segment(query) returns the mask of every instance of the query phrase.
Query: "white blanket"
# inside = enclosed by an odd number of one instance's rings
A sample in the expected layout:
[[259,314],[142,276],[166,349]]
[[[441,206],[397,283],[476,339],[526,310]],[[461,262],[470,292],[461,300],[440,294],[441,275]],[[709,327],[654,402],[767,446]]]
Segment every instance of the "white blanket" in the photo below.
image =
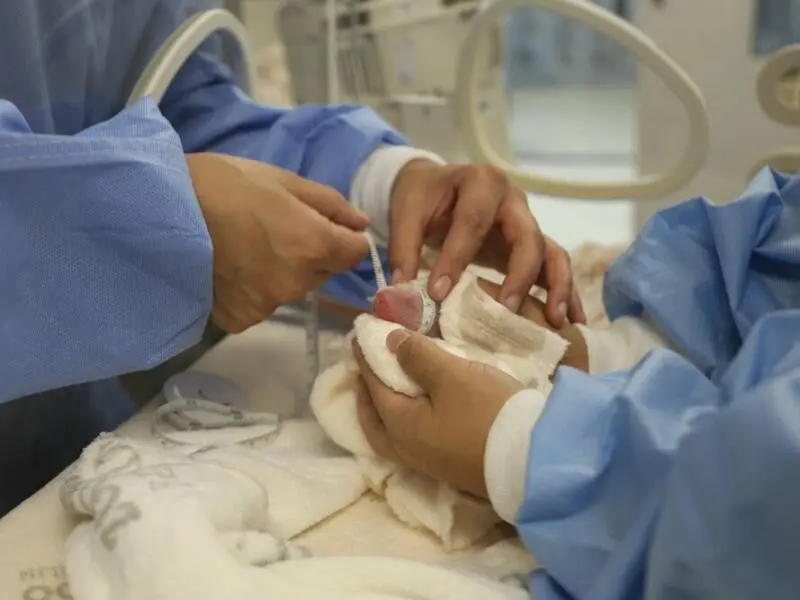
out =
[[[374,598],[515,600],[528,597],[520,581],[534,565],[517,541],[505,540],[487,549],[460,555],[448,564],[436,565],[381,555],[380,547],[388,542],[405,547],[406,553],[416,556],[426,540],[397,538],[390,515],[370,503],[349,515],[349,522],[332,520],[333,530],[326,532],[326,519],[364,494],[367,487],[354,460],[329,446],[313,421],[288,421],[277,440],[266,448],[228,447],[197,452],[187,447],[167,448],[152,442],[104,435],[87,448],[60,490],[63,503],[71,512],[89,517],[68,537],[65,568],[75,600],[228,600]],[[326,548],[342,555],[342,545],[361,537],[374,538],[366,557],[324,556]],[[345,531],[350,524],[361,531]]]
[[[75,600],[227,600],[375,598],[515,600],[528,597],[522,581],[535,564],[517,540],[503,540],[489,547],[474,544],[493,530],[499,521],[489,506],[461,495],[445,486],[376,459],[366,443],[355,416],[354,373],[351,354],[321,377],[314,394],[314,411],[323,429],[313,420],[285,421],[277,437],[264,439],[251,446],[231,445],[208,447],[214,435],[225,437],[225,430],[182,432],[184,442],[196,437],[194,445],[173,445],[104,435],[86,449],[61,488],[61,502],[71,513],[87,517],[73,532],[67,542],[66,571]],[[473,277],[464,278],[441,310],[442,346],[469,358],[491,362],[528,385],[549,386],[548,377],[566,348],[562,339],[500,307],[478,288]],[[385,337],[393,326],[369,317],[359,317],[355,333],[373,370],[394,388],[418,394],[385,346]],[[434,564],[418,549],[431,547],[430,532],[449,550],[464,550]],[[346,523],[335,518],[336,513],[356,504]],[[412,526],[399,535],[401,521]],[[331,444],[323,430],[340,446]],[[406,545],[408,552],[392,547]],[[352,543],[352,553],[342,547]]]

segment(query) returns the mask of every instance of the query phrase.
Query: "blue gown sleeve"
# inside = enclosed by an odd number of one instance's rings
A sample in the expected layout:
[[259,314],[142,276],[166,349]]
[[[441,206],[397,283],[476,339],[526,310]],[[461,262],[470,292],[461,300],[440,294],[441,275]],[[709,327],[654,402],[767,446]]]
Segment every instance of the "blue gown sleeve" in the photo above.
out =
[[35,135],[16,106],[0,99],[0,402],[43,391],[152,367],[199,341],[212,303],[211,244],[190,180],[179,138],[149,99],[75,136]]
[[186,152],[213,151],[263,161],[297,173],[307,178],[332,187],[347,197],[357,169],[373,150],[385,145],[406,145],[405,139],[384,122],[373,110],[362,106],[342,104],[324,105],[308,104],[295,108],[279,108],[262,105],[252,100],[236,87],[229,69],[218,60],[218,45],[212,39],[203,49],[189,58],[165,96],[161,106],[162,111],[180,135]]
[[699,198],[659,214],[646,228],[629,251],[610,269],[605,298],[611,315],[645,315],[682,351],[655,350],[630,371],[596,376],[561,368],[544,411],[532,432],[525,497],[518,515],[518,528],[527,546],[543,568],[532,575],[532,597],[541,600],[667,600],[794,599],[800,589],[800,573],[795,564],[800,551],[800,480],[795,476],[800,458],[800,199],[798,181],[765,171],[742,198],[730,205],[714,206]]

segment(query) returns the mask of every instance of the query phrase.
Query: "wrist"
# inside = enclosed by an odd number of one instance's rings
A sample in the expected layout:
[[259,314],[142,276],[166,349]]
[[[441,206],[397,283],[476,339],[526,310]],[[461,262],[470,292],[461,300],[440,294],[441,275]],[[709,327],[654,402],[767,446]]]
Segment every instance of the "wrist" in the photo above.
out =
[[360,166],[353,181],[350,200],[354,206],[369,215],[374,232],[384,241],[388,239],[392,198],[400,175],[409,164],[418,161],[426,161],[437,164],[446,164],[442,158],[433,153],[405,146],[383,146],[374,151]]
[[489,500],[497,514],[505,521],[512,524],[516,521],[517,513],[524,497],[531,432],[543,410],[546,402],[546,396],[535,390],[527,389],[516,394],[507,401],[493,423],[487,438],[484,459],[484,474]]

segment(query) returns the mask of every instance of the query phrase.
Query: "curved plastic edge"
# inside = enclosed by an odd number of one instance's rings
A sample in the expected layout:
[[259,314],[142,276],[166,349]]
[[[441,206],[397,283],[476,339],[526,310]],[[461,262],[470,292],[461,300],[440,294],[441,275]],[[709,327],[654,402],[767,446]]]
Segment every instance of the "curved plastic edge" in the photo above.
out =
[[[642,199],[655,197],[669,193],[686,183],[704,166],[709,149],[709,126],[705,100],[700,90],[684,71],[648,37],[624,20],[604,9],[583,0],[497,0],[486,5],[476,17],[472,30],[465,40],[458,65],[455,101],[459,122],[468,153],[475,160],[491,164],[505,171],[514,184],[530,192],[556,197],[603,200]],[[618,181],[591,183],[581,183],[543,177],[521,170],[507,160],[493,148],[481,126],[481,119],[476,100],[479,51],[491,26],[506,12],[525,7],[532,7],[547,10],[583,24],[614,40],[630,51],[657,75],[675,94],[686,109],[689,119],[689,142],[681,158],[672,169],[663,174],[641,177],[633,181]]]
[[238,86],[246,92],[251,93],[255,79],[254,64],[250,51],[247,32],[241,22],[228,10],[216,9],[199,13],[188,19],[165,41],[150,61],[137,82],[128,100],[128,106],[147,96],[160,102],[172,81],[188,59],[211,35],[217,32],[226,32],[236,43],[238,52],[237,63],[232,65]]

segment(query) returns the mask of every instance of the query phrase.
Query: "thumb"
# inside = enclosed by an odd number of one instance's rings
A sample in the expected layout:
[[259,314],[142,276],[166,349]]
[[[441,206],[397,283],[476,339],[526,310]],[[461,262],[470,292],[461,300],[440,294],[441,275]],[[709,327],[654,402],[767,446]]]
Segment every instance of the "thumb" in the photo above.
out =
[[302,202],[333,222],[352,230],[360,231],[366,228],[370,222],[367,215],[350,205],[340,193],[332,188],[291,173],[284,182],[284,187]]
[[402,369],[429,395],[434,395],[441,384],[444,374],[448,372],[446,362],[453,357],[433,342],[429,337],[403,329],[392,331],[387,339],[387,347],[395,354]]

